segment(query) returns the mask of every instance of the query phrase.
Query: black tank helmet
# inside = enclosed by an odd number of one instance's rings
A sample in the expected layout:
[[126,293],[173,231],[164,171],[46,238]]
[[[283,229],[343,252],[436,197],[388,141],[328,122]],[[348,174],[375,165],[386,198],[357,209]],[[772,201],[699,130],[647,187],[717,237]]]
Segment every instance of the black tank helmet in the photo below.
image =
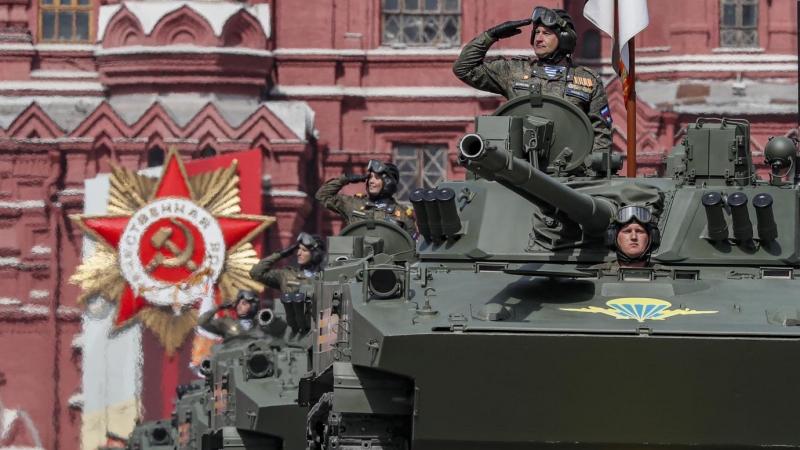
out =
[[[378,200],[392,197],[397,192],[399,181],[399,169],[394,163],[386,163],[373,159],[368,162],[367,171],[372,172],[380,176],[383,182],[383,186],[381,192],[376,196],[370,193],[369,195],[372,200]],[[369,181],[367,179],[367,192],[369,192],[368,185]]]
[[[631,205],[620,208],[609,226],[606,233],[606,244],[615,250],[619,262],[626,264],[637,263],[643,261],[648,261],[653,250],[657,248],[660,244],[660,231],[654,221],[652,215],[648,209],[640,206]],[[648,243],[643,253],[635,258],[631,258],[620,249],[617,243],[617,238],[619,233],[623,227],[632,222],[636,222],[644,227],[648,234]]]
[[545,63],[556,63],[573,52],[577,44],[577,36],[573,19],[567,11],[563,9],[556,9],[552,10],[548,8],[537,6],[532,13],[533,29],[530,40],[533,47],[536,29],[540,25],[553,29],[556,32],[558,40],[558,46],[554,52],[550,55],[540,59]]
[[239,290],[236,296],[236,301],[235,305],[238,305],[239,302],[243,300],[249,302],[251,306],[248,313],[244,316],[237,316],[241,319],[253,319],[256,317],[260,304],[260,300],[256,292],[248,290]]
[[297,242],[305,247],[310,251],[312,255],[310,263],[300,268],[309,269],[318,268],[324,259],[325,255],[325,251],[324,240],[319,235],[302,232],[298,235]]

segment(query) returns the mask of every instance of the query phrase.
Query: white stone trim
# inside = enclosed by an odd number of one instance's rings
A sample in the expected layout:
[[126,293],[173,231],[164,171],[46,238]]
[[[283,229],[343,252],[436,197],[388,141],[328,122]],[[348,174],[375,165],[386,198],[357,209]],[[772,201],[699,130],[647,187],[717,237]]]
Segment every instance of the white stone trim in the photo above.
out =
[[357,87],[335,86],[300,86],[282,85],[273,87],[269,94],[276,96],[312,96],[316,97],[337,96],[368,97],[399,98],[457,98],[496,97],[501,98],[499,95],[467,87],[447,87],[427,86],[405,87]]
[[185,6],[189,7],[206,20],[211,27],[216,36],[220,36],[225,25],[230,18],[241,10],[245,10],[259,22],[264,32],[265,37],[269,40],[271,33],[269,4],[250,5],[238,3],[188,1],[149,1],[147,2],[126,2],[121,4],[101,6],[98,21],[97,41],[102,41],[107,27],[113,18],[123,7],[130,11],[138,20],[144,32],[149,36],[161,19],[167,15]]
[[302,143],[306,143],[307,141],[300,139],[272,139],[269,141],[270,143],[281,144]]
[[13,257],[0,257],[0,267],[21,267],[22,265],[21,261],[17,258]]
[[52,249],[49,247],[41,245],[37,245],[31,248],[31,254],[38,255],[47,255],[51,253]]
[[20,300],[12,298],[4,297],[0,299],[0,306],[12,306],[21,305],[22,303]]
[[202,47],[191,45],[168,45],[166,46],[136,46],[118,47],[109,49],[99,48],[94,52],[95,56],[129,55],[138,54],[170,54],[179,53],[202,54],[217,54],[254,56],[267,58],[273,56],[273,52],[266,50],[259,50],[247,48],[235,47]]
[[42,43],[34,46],[35,51],[56,52],[78,52],[82,51],[91,52],[97,47],[93,44],[70,44],[48,43]]
[[81,333],[75,334],[71,342],[71,348],[78,349],[82,349],[84,345],[84,335]]
[[2,81],[0,84],[0,91],[9,91],[32,90],[37,91],[60,92],[90,91],[99,92],[104,92],[105,88],[100,82],[88,82],[84,81],[67,83],[55,81]]
[[40,78],[63,79],[97,79],[100,75],[96,72],[79,71],[61,70],[33,70],[30,74],[31,78]]
[[288,197],[305,198],[309,195],[305,192],[297,190],[278,190],[272,189],[270,190],[263,191],[264,195],[276,197]]
[[66,189],[58,191],[57,190],[57,194],[61,196],[77,196],[84,195],[85,192],[84,189]]
[[475,117],[459,116],[374,116],[363,118],[363,121],[368,122],[474,122]]
[[47,290],[31,290],[29,293],[29,298],[33,299],[34,300],[40,300],[48,298],[50,296],[50,292]]
[[74,394],[69,398],[67,402],[68,406],[75,409],[82,410],[84,406],[84,397],[82,393],[79,392]]
[[0,142],[5,141],[16,142],[20,143],[41,144],[70,143],[89,143],[94,142],[94,138],[82,138],[70,137],[48,138],[13,138],[1,137]]
[[[42,200],[21,200],[23,201],[0,202],[0,208],[17,209],[31,209],[44,208],[46,203]],[[4,258],[0,258],[1,261]]]

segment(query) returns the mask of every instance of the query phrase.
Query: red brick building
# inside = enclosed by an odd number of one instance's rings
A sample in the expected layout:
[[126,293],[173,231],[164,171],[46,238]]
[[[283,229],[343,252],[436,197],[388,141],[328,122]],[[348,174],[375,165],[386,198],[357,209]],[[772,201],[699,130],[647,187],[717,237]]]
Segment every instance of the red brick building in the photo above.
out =
[[[76,304],[78,288],[67,283],[79,261],[82,235],[66,217],[83,211],[84,180],[108,171],[111,162],[135,169],[160,164],[167,148],[175,144],[186,159],[253,148],[262,149],[264,213],[277,216],[279,221],[266,235],[269,250],[285,245],[302,229],[328,235],[339,230],[342,224],[312,201],[319,183],[344,171],[359,171],[370,158],[393,159],[401,166],[403,190],[464,176],[455,162],[457,140],[472,129],[474,116],[491,112],[503,99],[465,86],[452,75],[451,68],[461,46],[487,28],[504,21],[528,16],[536,2],[517,0],[269,0],[258,2],[69,0],[0,0],[0,276],[4,289],[0,296],[0,359],[7,383],[0,386],[0,406],[28,413],[45,449],[77,449],[81,423],[81,313]],[[639,173],[653,173],[670,147],[680,141],[685,124],[704,116],[736,115],[752,122],[752,145],[758,156],[770,135],[797,136],[797,2],[793,0],[650,0],[651,24],[637,40]],[[582,17],[583,0],[541,0],[541,4],[571,10],[580,34],[575,59],[598,70],[604,78],[614,120],[614,150],[624,151],[628,139],[620,87],[610,68],[609,41]],[[496,44],[490,55],[531,55],[526,33]],[[29,445],[2,441],[0,446]]]

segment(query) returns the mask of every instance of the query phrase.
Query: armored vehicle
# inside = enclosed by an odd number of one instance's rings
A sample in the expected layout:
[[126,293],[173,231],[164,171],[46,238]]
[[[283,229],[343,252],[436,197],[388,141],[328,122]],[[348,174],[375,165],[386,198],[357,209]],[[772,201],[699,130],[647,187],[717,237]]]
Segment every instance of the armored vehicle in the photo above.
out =
[[[313,372],[301,382],[300,402],[311,407],[308,420],[314,447],[329,449],[381,448],[388,449],[648,448],[800,447],[800,410],[796,379],[800,366],[800,314],[794,270],[798,267],[798,192],[792,175],[798,154],[793,142],[776,137],[764,151],[774,174],[767,180],[759,179],[753,167],[748,122],[734,119],[699,119],[664,160],[663,177],[621,178],[614,173],[622,166],[618,155],[591,152],[592,128],[585,116],[564,100],[533,92],[476,119],[476,132],[461,139],[458,162],[468,170],[467,178],[410,194],[420,233],[415,258],[396,258],[403,251],[401,230],[379,222],[354,224],[344,235],[329,238],[329,264],[313,288],[317,329],[313,349]],[[618,209],[632,204],[648,208],[662,237],[648,267],[606,269],[616,256],[606,243],[606,232]]]
[[176,431],[172,424],[167,420],[159,420],[144,423],[136,426],[129,437],[127,443],[127,450],[176,450],[177,438]]
[[306,410],[298,406],[298,385],[307,368],[307,342],[300,340],[285,341],[284,337],[290,334],[286,321],[271,310],[260,310],[257,316],[260,328],[267,334],[249,333],[227,338],[223,343],[214,345],[211,359],[203,361],[201,368],[205,376],[209,391],[206,397],[208,417],[208,429],[200,438],[202,450],[215,450],[227,448],[268,449],[305,449],[305,430]]
[[210,397],[210,389],[204,380],[198,380],[189,384],[177,386],[177,400],[173,420],[173,426],[177,429],[178,437],[178,443],[177,450],[201,450],[200,440],[202,435],[208,428],[208,420],[207,407]]

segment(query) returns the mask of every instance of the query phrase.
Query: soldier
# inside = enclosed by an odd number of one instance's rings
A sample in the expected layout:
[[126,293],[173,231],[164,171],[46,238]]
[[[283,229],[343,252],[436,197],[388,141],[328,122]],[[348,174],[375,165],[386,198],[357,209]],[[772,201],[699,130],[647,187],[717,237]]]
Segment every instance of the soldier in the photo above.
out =
[[[374,211],[374,219],[389,220],[404,228],[411,236],[417,232],[411,209],[398,203],[393,197],[397,190],[399,182],[399,170],[394,164],[381,162],[373,159],[369,161],[367,168],[368,174],[362,175],[346,173],[337,178],[327,181],[318,191],[314,197],[328,209],[337,213],[345,219],[347,225],[364,220],[366,211]],[[352,196],[337,194],[346,184],[366,181],[367,196],[361,193]]]
[[[576,45],[577,37],[571,16],[562,9],[553,10],[538,6],[534,9],[531,19],[508,21],[491,28],[474,39],[464,47],[453,67],[454,74],[465,83],[478,89],[503,95],[508,99],[528,95],[535,85],[543,93],[564,98],[587,114],[594,130],[594,140],[593,151],[611,151],[612,120],[603,83],[595,71],[573,63],[570,56]],[[530,24],[534,25],[530,41],[537,58],[515,57],[510,60],[501,57],[490,62],[483,62],[487,52],[495,42],[521,33],[520,27]]]
[[[634,267],[648,267],[651,253],[660,243],[660,232],[657,226],[653,221],[650,211],[644,207],[631,205],[620,208],[607,230],[605,243],[616,251],[617,261],[600,264],[592,267],[613,273],[618,272],[619,268]],[[665,269],[665,266],[657,265],[653,267],[657,270]]]
[[[294,334],[307,332],[310,328],[310,317],[306,317],[305,311],[301,318],[290,304],[304,303],[305,299],[299,291],[300,285],[306,280],[315,276],[319,271],[325,255],[324,240],[319,236],[302,232],[298,235],[296,244],[274,253],[262,259],[250,270],[250,277],[270,287],[281,291],[281,302],[285,305],[288,322]],[[271,268],[277,261],[294,253],[297,252],[297,262],[299,267],[289,266],[276,269]]]
[[[259,299],[256,293],[252,291],[240,290],[237,294],[235,301],[229,301],[213,308],[201,315],[198,320],[198,325],[203,329],[211,333],[227,338],[247,334],[261,334],[261,330],[256,327],[255,320],[258,311]],[[229,317],[214,317],[220,310],[235,309],[236,319]]]

